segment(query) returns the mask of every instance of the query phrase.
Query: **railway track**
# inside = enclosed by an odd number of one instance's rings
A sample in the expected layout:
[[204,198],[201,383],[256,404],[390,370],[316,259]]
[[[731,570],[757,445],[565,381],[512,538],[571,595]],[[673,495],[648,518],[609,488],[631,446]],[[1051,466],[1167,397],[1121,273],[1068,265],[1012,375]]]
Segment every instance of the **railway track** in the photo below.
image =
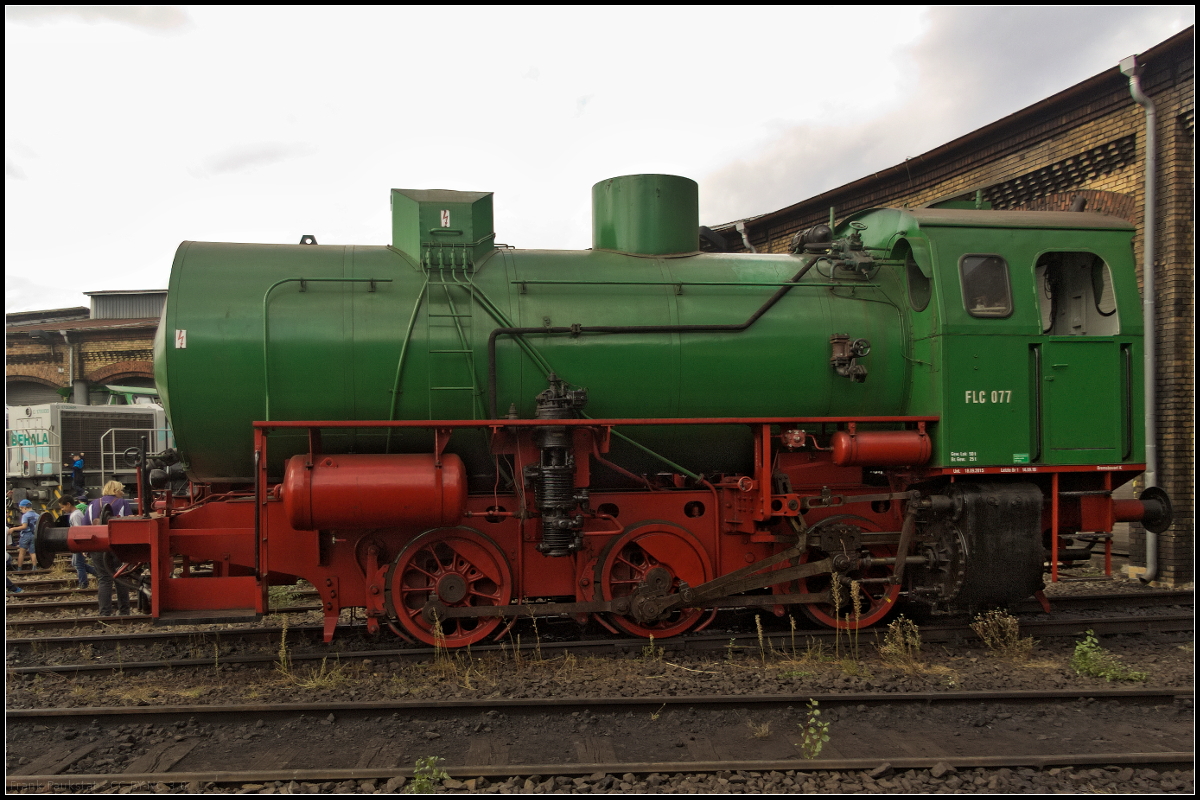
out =
[[[1113,594],[1089,594],[1067,595],[1051,598],[1052,613],[1080,610],[1137,607],[1142,608],[1194,604],[1194,593],[1181,591],[1155,590],[1135,593]],[[8,598],[6,605],[6,625],[10,628],[36,628],[40,626],[57,629],[107,624],[114,618],[82,617],[58,618],[24,618],[28,613],[68,609],[92,609],[94,601],[78,601],[40,602],[36,600],[26,600],[27,594]],[[1045,613],[1039,603],[1032,600],[1016,604],[1010,609],[1013,613],[1039,615]],[[293,605],[271,609],[271,613],[295,613],[320,610],[318,605]],[[94,597],[95,591],[73,589],[63,593]],[[298,599],[306,598],[310,593],[301,592],[293,596]],[[34,594],[35,598],[43,595]]]
[[[128,616],[101,617],[97,616],[63,617],[23,616],[17,619],[10,618],[6,620],[5,625],[10,631],[29,630],[71,630],[83,628],[91,628],[104,629],[115,626],[123,627],[154,624],[154,619],[146,614],[135,613]],[[320,611],[320,606],[289,606],[270,609],[272,614],[290,614]],[[226,629],[234,633],[244,628],[230,627]],[[89,609],[96,607],[94,602],[86,604]]]
[[[6,605],[6,610],[41,610],[91,607],[95,605],[97,589],[68,588],[64,589],[25,591],[21,594],[10,596]],[[299,599],[312,599],[318,597],[315,591],[296,593],[293,597]],[[134,595],[137,590],[130,586],[130,594]],[[59,600],[55,598],[80,598],[72,600]]]
[[[268,645],[256,653],[219,655],[220,664],[267,668],[278,661],[278,645],[283,628],[259,628],[240,631],[222,631],[99,635],[51,638],[7,639],[8,648],[28,653],[84,647],[105,648],[105,653],[91,655],[92,661],[81,663],[20,665],[10,660],[8,671],[13,676],[40,674],[80,675],[119,672],[125,674],[191,668],[213,668],[215,657],[137,659],[126,650],[114,661],[107,650],[132,644],[192,646],[229,645],[240,640]],[[755,652],[761,647],[784,652],[818,641],[831,648],[839,637],[846,641],[847,633],[824,629],[765,633],[760,641],[758,634],[697,634],[654,643],[668,654],[733,653]],[[1022,633],[1040,638],[1079,637],[1090,629],[1100,636],[1154,632],[1191,632],[1194,628],[1194,613],[1175,614],[1093,617],[1022,621]],[[333,650],[322,645],[309,652],[292,652],[290,658],[297,662],[318,662],[335,653],[341,662],[386,659],[407,662],[430,661],[439,655],[438,649],[423,647],[372,647],[356,650]],[[624,638],[565,641],[538,641],[535,646],[542,655],[604,656],[640,653],[647,645],[643,639]],[[921,638],[926,644],[955,642],[975,638],[965,623],[921,626]],[[472,656],[502,655],[513,648],[507,643],[471,647]],[[320,638],[321,626],[289,627],[287,635],[305,637],[315,644]],[[859,641],[865,644],[877,641],[876,631],[859,633]],[[527,640],[525,647],[532,651],[535,644]]]
[[[440,756],[449,775],[473,781],[519,777],[538,782],[568,778],[551,786],[570,787],[573,776],[613,776],[610,787],[630,776],[713,773],[729,777],[778,773],[783,777],[830,770],[872,772],[877,778],[892,771],[1147,765],[1189,767],[1192,763],[1190,689],[1087,689],[1067,691],[1016,691],[754,696],[562,698],[539,700],[489,700],[45,709],[7,712],[10,759],[26,762],[8,771],[7,788],[133,783],[206,785],[387,780],[410,775],[417,757]],[[805,759],[796,744],[809,700],[816,700],[830,722],[830,741],[815,759]]]

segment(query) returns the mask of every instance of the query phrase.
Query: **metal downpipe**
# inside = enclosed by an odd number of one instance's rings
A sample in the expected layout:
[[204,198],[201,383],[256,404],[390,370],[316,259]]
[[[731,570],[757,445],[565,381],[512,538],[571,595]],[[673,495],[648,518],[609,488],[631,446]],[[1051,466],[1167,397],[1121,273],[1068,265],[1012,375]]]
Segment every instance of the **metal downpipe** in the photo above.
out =
[[[1134,55],[1122,60],[1119,66],[1121,72],[1129,78],[1129,88],[1134,101],[1146,110],[1143,236],[1143,296],[1142,301],[1144,336],[1144,390],[1146,453],[1146,467],[1144,478],[1146,489],[1157,485],[1157,434],[1156,413],[1157,407],[1156,376],[1155,285],[1154,276],[1155,254],[1157,147],[1156,141],[1157,121],[1155,105],[1142,91],[1139,78],[1142,67]],[[1158,535],[1146,529],[1146,571],[1141,580],[1148,583],[1158,576]]]
[[756,249],[749,240],[748,232],[744,221],[740,221],[735,224],[735,229],[741,236],[744,245],[750,253],[757,253]]

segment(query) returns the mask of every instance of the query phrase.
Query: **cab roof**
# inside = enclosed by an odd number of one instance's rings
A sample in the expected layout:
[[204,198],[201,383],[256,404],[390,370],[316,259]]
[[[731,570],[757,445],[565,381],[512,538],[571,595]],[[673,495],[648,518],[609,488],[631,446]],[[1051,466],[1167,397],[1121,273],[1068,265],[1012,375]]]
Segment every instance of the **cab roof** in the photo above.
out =
[[1136,230],[1134,225],[1120,218],[1092,212],[1046,211],[1033,211],[1015,210],[1011,211],[928,208],[902,209],[903,213],[909,215],[922,227],[981,227],[1006,228]]

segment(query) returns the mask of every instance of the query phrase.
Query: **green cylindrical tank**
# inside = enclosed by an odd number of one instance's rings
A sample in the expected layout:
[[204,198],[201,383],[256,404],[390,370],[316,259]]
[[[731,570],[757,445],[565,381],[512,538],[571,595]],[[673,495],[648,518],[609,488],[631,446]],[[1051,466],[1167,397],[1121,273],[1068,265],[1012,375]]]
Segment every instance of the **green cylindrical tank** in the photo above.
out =
[[[177,253],[156,351],[156,375],[178,444],[194,480],[245,480],[251,478],[253,420],[479,419],[487,416],[488,337],[498,328],[743,324],[806,263],[800,256],[743,254],[637,255],[606,249],[564,252],[494,249],[490,246],[490,195],[472,195],[488,201],[487,220],[476,214],[473,231],[450,228],[461,243],[446,244],[431,227],[419,254],[381,246],[258,245],[184,242]],[[757,321],[740,333],[710,332],[535,334],[496,337],[496,396],[500,416],[514,404],[522,417],[533,417],[535,396],[546,387],[546,368],[590,393],[586,413],[593,418],[655,418],[756,416],[888,415],[904,413],[905,331],[901,311],[884,296],[884,271],[870,284],[836,287],[814,268]],[[627,428],[623,433],[691,471],[710,473],[743,469],[750,458],[746,428]],[[430,449],[427,434],[358,431],[325,439],[328,450],[414,452]],[[856,384],[830,367],[830,335],[837,333],[871,340],[867,382]],[[462,432],[450,444],[478,480],[494,469],[482,433]],[[638,472],[663,470],[663,462],[622,444],[614,457]],[[273,437],[271,470],[306,444],[302,437]]]
[[677,176],[656,174],[623,176],[598,182],[592,187],[593,209],[593,248],[645,255],[692,253],[698,251],[698,186],[693,180]]

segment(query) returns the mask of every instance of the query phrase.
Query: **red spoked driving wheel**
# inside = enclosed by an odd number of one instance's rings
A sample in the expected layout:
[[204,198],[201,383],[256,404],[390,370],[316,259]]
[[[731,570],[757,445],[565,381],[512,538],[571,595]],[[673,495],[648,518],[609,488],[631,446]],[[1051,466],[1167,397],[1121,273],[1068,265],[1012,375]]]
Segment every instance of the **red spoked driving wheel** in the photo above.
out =
[[512,597],[512,576],[505,554],[492,539],[470,528],[443,528],[426,532],[409,543],[392,564],[387,581],[387,607],[406,632],[426,644],[450,647],[460,647],[478,642],[496,630],[505,621],[502,617],[452,618],[435,622],[425,618],[424,608],[431,599],[453,608],[508,605]]
[[[847,580],[840,580],[835,594],[836,602],[827,604],[806,604],[802,607],[806,616],[823,626],[845,630],[855,630],[868,627],[881,621],[893,610],[900,593],[900,586],[872,581],[888,579],[894,570],[890,565],[875,565],[865,569],[856,569],[840,574]],[[798,580],[800,593],[830,591],[833,587],[830,575],[826,574]],[[895,556],[895,547],[871,546],[862,550],[861,554],[867,553],[878,558]],[[801,564],[822,559],[827,555],[820,550],[811,550],[800,557]]]
[[[629,597],[644,583],[657,582],[665,586],[669,595],[678,592],[681,581],[695,587],[711,579],[713,575],[711,562],[705,549],[690,532],[671,525],[660,523],[638,526],[611,541],[596,563],[596,585],[605,601]],[[679,609],[656,621],[643,623],[628,614],[609,614],[606,621],[631,636],[665,638],[684,633],[704,620],[706,613],[703,609]]]

